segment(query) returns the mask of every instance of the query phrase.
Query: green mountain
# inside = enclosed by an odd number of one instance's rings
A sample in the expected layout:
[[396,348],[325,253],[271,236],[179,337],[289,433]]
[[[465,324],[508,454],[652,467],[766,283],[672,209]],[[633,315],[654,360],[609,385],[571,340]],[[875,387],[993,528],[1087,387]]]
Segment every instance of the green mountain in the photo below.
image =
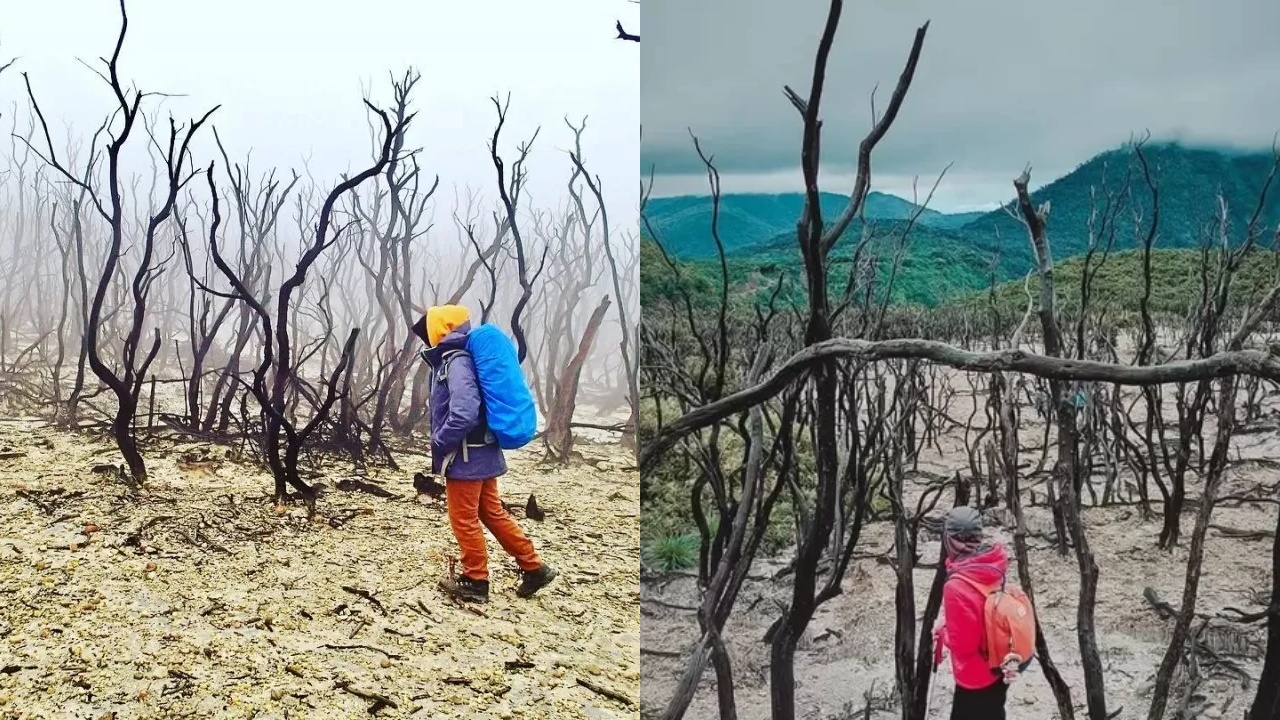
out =
[[[867,228],[855,222],[834,252],[833,286],[843,288],[856,239],[866,231],[876,238],[869,247],[884,278],[894,251],[902,251],[902,262],[894,284],[893,301],[933,306],[988,286],[995,256],[997,280],[1018,279],[1033,267],[1026,230],[1004,210],[949,215],[925,209],[907,233],[905,220],[917,209],[912,203],[888,194],[871,193],[866,208]],[[1160,230],[1155,243],[1158,249],[1188,249],[1219,235],[1214,219],[1220,195],[1227,206],[1227,239],[1233,246],[1241,243],[1273,161],[1270,153],[1241,153],[1169,143],[1150,143],[1143,149],[1160,191]],[[1062,261],[1083,254],[1089,245],[1091,219],[1106,213],[1107,202],[1120,204],[1111,241],[1113,252],[1139,247],[1151,217],[1151,199],[1131,146],[1102,153],[1031,194],[1035,205],[1050,202],[1049,236],[1055,260]],[[722,196],[718,224],[734,281],[761,284],[781,273],[802,284],[794,225],[803,205],[803,194],[751,194]],[[648,225],[642,235],[651,240],[655,234],[669,254],[694,266],[703,265],[706,277],[718,277],[714,242],[710,233],[711,203],[708,197],[651,198],[644,211]],[[1260,242],[1269,247],[1280,216],[1280,180],[1278,176],[1259,217]],[[848,201],[844,196],[823,194],[824,217],[834,218]]]
[[[721,197],[716,224],[721,241],[729,254],[763,243],[771,242],[777,236],[789,233],[793,236],[805,199],[803,193],[778,194],[732,194]],[[712,197],[706,196],[678,196],[648,199],[644,213],[649,226],[645,228],[645,235],[655,234],[671,255],[684,259],[715,258],[716,248],[711,229],[713,213]],[[865,201],[865,216],[872,220],[906,220],[920,208],[909,201],[890,194],[870,192]],[[916,221],[922,225],[941,228],[961,228],[984,217],[984,213],[945,214],[925,208]],[[825,218],[836,218],[848,203],[848,196],[822,192],[820,200]]]
[[[1160,227],[1155,246],[1166,249],[1197,248],[1209,233],[1215,235],[1219,193],[1228,202],[1228,238],[1233,245],[1242,241],[1273,162],[1271,153],[1244,153],[1161,142],[1143,148],[1160,192]],[[1131,147],[1124,147],[1102,153],[1031,194],[1035,205],[1050,202],[1049,239],[1056,259],[1083,254],[1089,245],[1091,217],[1107,213],[1107,203],[1122,197],[1113,249],[1139,248],[1144,230],[1134,233],[1134,210],[1148,223],[1151,216],[1151,197]],[[979,249],[988,255],[997,248],[1011,261],[1008,269],[1019,274],[1032,267],[1030,247],[1024,227],[1002,209],[987,214],[961,228]],[[1280,181],[1270,189],[1261,217],[1261,228],[1273,227],[1280,218]]]

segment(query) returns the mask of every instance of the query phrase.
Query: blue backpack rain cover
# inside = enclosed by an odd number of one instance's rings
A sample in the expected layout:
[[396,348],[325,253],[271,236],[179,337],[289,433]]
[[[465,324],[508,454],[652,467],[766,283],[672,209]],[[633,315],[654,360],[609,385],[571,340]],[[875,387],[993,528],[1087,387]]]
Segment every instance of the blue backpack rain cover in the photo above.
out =
[[472,329],[467,338],[467,350],[473,360],[482,394],[489,428],[503,449],[518,449],[528,444],[536,436],[537,416],[533,396],[525,380],[514,344],[500,328],[491,324],[483,324]]

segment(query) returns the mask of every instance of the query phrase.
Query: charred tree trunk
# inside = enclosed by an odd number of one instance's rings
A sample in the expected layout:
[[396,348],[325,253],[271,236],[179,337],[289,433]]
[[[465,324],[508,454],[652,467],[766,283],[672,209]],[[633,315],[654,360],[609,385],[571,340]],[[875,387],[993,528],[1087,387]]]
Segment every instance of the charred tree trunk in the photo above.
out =
[[258,320],[265,338],[262,358],[255,371],[250,390],[262,413],[264,450],[274,478],[274,492],[277,502],[286,499],[288,486],[294,487],[310,509],[314,510],[315,491],[302,480],[298,468],[299,454],[308,437],[325,420],[339,395],[338,388],[343,370],[352,359],[359,328],[353,329],[327,382],[327,396],[315,405],[312,418],[304,427],[298,428],[288,406],[297,400],[300,384],[296,376],[301,360],[293,345],[298,333],[293,324],[292,297],[304,284],[310,269],[325,251],[340,240],[345,228],[332,228],[334,208],[340,198],[383,171],[392,160],[394,143],[404,132],[412,118],[411,114],[393,123],[387,113],[366,101],[365,105],[381,119],[384,135],[377,157],[371,166],[339,183],[325,198],[311,240],[305,247],[291,275],[284,280],[277,293],[274,314],[269,312],[240,275],[233,270],[218,250],[217,227],[219,222],[218,195],[211,164],[205,173],[213,202],[214,223],[210,235],[210,251],[214,263],[233,289],[235,297],[249,307]]
[[1223,379],[1219,395],[1216,436],[1202,498],[1191,540],[1181,607],[1176,617],[1170,642],[1157,672],[1148,720],[1163,720],[1174,673],[1183,657],[1190,637],[1204,556],[1204,548],[1209,524],[1223,478],[1235,424],[1236,382],[1234,376]]
[[1258,690],[1247,716],[1246,720],[1272,720],[1280,716],[1280,513],[1277,513],[1276,531],[1274,535],[1272,552],[1271,587],[1266,624],[1267,630],[1266,652],[1262,671],[1257,684]]
[[104,78],[116,98],[121,125],[106,147],[108,204],[104,205],[88,183],[89,173],[83,179],[67,170],[56,155],[46,121],[25,74],[27,94],[42,128],[50,165],[72,184],[85,191],[110,228],[110,241],[89,312],[85,337],[88,363],[95,374],[115,395],[117,404],[111,425],[112,433],[128,468],[132,482],[140,486],[147,481],[146,467],[133,432],[134,418],[148,371],[160,348],[159,329],[149,347],[142,345],[149,293],[164,263],[155,259],[157,230],[171,217],[179,190],[187,180],[185,175],[191,139],[217,108],[210,111],[181,131],[171,118],[167,147],[159,147],[164,154],[166,192],[160,207],[148,218],[142,233],[138,266],[127,288],[131,310],[121,348],[119,368],[111,368],[102,357],[100,341],[107,295],[117,286],[117,275],[124,250],[125,212],[120,166],[121,154],[133,133],[145,93],[138,90],[127,92],[119,74],[119,61],[128,29],[128,19],[124,0],[120,0],[121,28]]
[[[1000,451],[1004,475],[1006,501],[1015,521],[1014,538],[1014,549],[1020,585],[1035,607],[1035,593],[1026,538],[1027,531],[1018,475],[1018,436],[1012,397],[1008,392],[1008,384],[1003,373],[995,373],[991,401],[996,404],[1001,433]],[[1037,617],[1036,650],[1037,660],[1055,697],[1060,720],[1074,720],[1075,712],[1069,687],[1054,663],[1042,628]]]
[[573,441],[572,423],[576,405],[579,381],[584,363],[593,345],[597,334],[611,303],[610,298],[606,295],[594,310],[585,328],[576,353],[567,365],[557,385],[557,393],[554,404],[547,416],[547,424],[545,434],[545,445],[550,457],[562,463],[568,462],[571,457]]
[[[1099,569],[1088,543],[1080,510],[1077,445],[1076,407],[1065,396],[1065,383],[1056,379],[1050,379],[1050,392],[1058,429],[1055,473],[1059,489],[1062,515],[1073,543],[1081,580],[1077,611],[1077,634],[1081,655],[1089,716],[1091,720],[1108,720],[1103,672],[1094,623],[1094,617]],[[1049,209],[1033,207],[1028,190],[1030,179],[1029,171],[1025,171],[1015,182],[1019,212],[1028,230],[1040,277],[1040,317],[1046,354],[1051,357],[1063,357],[1064,351],[1056,310],[1053,279],[1053,259],[1044,224]],[[1066,542],[1065,533],[1058,541]]]
[[[820,146],[819,111],[828,58],[843,7],[843,0],[832,0],[817,54],[810,93],[807,100],[787,88],[788,97],[803,117],[802,164],[806,187],[805,210],[796,227],[809,294],[809,307],[804,343],[811,348],[833,338],[830,299],[828,295],[829,255],[859,212],[871,184],[871,152],[893,124],[910,87],[929,25],[918,28],[906,63],[885,112],[859,146],[855,186],[841,215],[829,226],[823,222],[818,181]],[[812,518],[795,557],[792,599],[771,642],[770,691],[774,720],[795,720],[794,654],[799,640],[820,603],[835,594],[845,567],[837,561],[825,584],[834,591],[817,597],[818,564],[828,548],[842,485],[838,453],[837,415],[841,410],[838,362],[826,357],[810,367],[816,490]]]

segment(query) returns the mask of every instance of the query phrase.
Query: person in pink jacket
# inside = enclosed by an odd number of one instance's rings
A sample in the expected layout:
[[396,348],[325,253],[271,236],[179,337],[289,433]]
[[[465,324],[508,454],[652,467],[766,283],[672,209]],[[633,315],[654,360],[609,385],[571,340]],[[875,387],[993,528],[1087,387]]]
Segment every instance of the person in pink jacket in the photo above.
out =
[[1002,672],[992,670],[985,651],[985,595],[967,581],[966,577],[982,584],[997,584],[1009,568],[1008,557],[1002,544],[984,542],[981,513],[972,507],[959,507],[952,510],[944,519],[943,544],[948,577],[943,588],[943,608],[945,623],[935,629],[936,642],[949,653],[956,686],[950,720],[1005,720],[1005,704],[1008,686],[1017,676],[1015,667]]

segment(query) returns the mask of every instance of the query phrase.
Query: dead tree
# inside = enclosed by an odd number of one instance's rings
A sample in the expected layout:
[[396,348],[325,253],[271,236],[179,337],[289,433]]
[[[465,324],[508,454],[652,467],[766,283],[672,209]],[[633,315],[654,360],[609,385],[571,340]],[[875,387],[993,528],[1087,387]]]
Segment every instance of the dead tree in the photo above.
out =
[[535,282],[545,262],[547,249],[544,249],[542,261],[536,269],[532,267],[527,253],[525,241],[517,221],[517,213],[527,176],[526,161],[541,128],[535,130],[530,139],[517,145],[517,158],[511,167],[509,178],[506,173],[506,165],[499,151],[499,142],[502,129],[505,124],[510,101],[510,97],[502,104],[496,96],[491,99],[497,112],[497,121],[489,146],[491,159],[496,172],[498,189],[515,250],[517,266],[517,277],[521,291],[511,315],[511,331],[515,339],[519,361],[523,364],[528,354],[528,342],[521,321],[524,311],[533,296]]
[[[1081,515],[1080,489],[1082,484],[1078,458],[1079,439],[1076,409],[1066,396],[1067,385],[1060,380],[1050,379],[1050,396],[1057,429],[1057,456],[1054,472],[1057,484],[1059,508],[1054,513],[1060,534],[1058,546],[1063,547],[1069,530],[1081,578],[1077,611],[1077,634],[1085,683],[1086,702],[1091,720],[1107,720],[1105,687],[1094,622],[1099,567],[1089,545]],[[1046,355],[1055,358],[1064,357],[1065,353],[1057,314],[1053,272],[1053,258],[1046,230],[1047,204],[1035,209],[1028,191],[1030,175],[1028,169],[1014,181],[1018,210],[1027,229],[1036,261],[1040,284],[1038,311]]]
[[[118,367],[112,369],[103,358],[99,342],[102,328],[104,302],[116,281],[120,260],[124,252],[125,208],[120,170],[120,156],[135,128],[146,93],[126,90],[119,75],[119,61],[128,27],[128,19],[124,0],[120,0],[121,27],[113,53],[107,63],[105,78],[117,101],[120,124],[106,148],[108,201],[106,205],[86,181],[92,174],[87,170],[83,178],[64,166],[55,153],[48,126],[25,74],[26,89],[43,131],[47,155],[44,160],[73,184],[85,189],[94,207],[110,226],[110,240],[105,260],[90,307],[85,336],[88,363],[98,378],[112,390],[118,402],[110,428],[135,484],[146,483],[147,471],[134,432],[133,424],[148,371],[162,345],[158,329],[147,347],[142,337],[147,320],[147,299],[162,266],[156,259],[156,237],[159,230],[171,217],[179,190],[192,178],[187,173],[190,143],[194,135],[215,110],[181,128],[171,119],[165,152],[165,192],[159,208],[149,214],[141,242],[138,264],[130,284],[131,310],[127,333],[123,338]],[[93,165],[98,155],[92,153],[88,164]]]
[[[630,443],[634,452],[635,446],[635,435],[638,423],[639,403],[638,371],[632,344],[633,333],[631,320],[629,316],[622,276],[616,256],[606,207],[602,195],[602,183],[598,175],[593,177],[582,164],[581,135],[586,125],[585,117],[581,125],[575,128],[566,118],[566,123],[574,133],[575,149],[570,156],[578,172],[583,178],[596,202],[602,227],[603,247],[610,269],[621,334],[620,349],[627,382],[627,397],[630,413],[624,429],[624,443]],[[575,197],[580,217],[586,217],[579,197]]]
[[[264,173],[259,181],[252,180],[248,166],[231,165],[219,137],[218,146],[223,157],[235,214],[234,259],[226,261],[234,266],[243,286],[258,298],[267,292],[274,271],[270,256],[271,240],[277,231],[280,215],[301,178],[294,172],[288,180],[278,179],[274,170]],[[236,306],[238,311],[230,340],[199,425],[204,433],[226,433],[233,420],[232,405],[242,394],[241,376],[244,353],[254,339],[255,316],[249,305],[236,301],[235,297],[211,291],[213,278],[202,275],[198,287],[207,295],[219,296]],[[203,388],[202,381],[197,380],[215,348],[216,334],[211,332],[193,348],[192,365],[196,370],[188,388],[188,403],[194,393],[198,408]],[[222,271],[212,261],[207,267],[221,275]],[[269,342],[269,336],[264,336],[258,341]]]
[[[583,172],[576,162],[567,185],[573,208],[558,222],[553,234],[543,242],[552,262],[547,282],[549,291],[542,293],[544,320],[542,363],[532,362],[531,367],[540,367],[536,384],[546,419],[544,442],[548,457],[562,463],[570,461],[573,441],[573,421],[577,406],[581,373],[612,301],[607,294],[602,296],[579,333],[577,323],[584,299],[598,282],[603,267],[598,258],[597,236],[607,253],[609,244],[607,218],[602,204],[592,216],[587,214],[578,183]],[[597,222],[604,221],[603,236],[597,231]]]
[[547,410],[547,426],[545,432],[545,445],[550,457],[562,463],[570,461],[573,441],[572,425],[582,368],[593,345],[597,334],[611,303],[609,296],[605,295],[589,317],[575,353],[569,360],[557,381],[553,404]]
[[[1148,720],[1161,720],[1164,716],[1173,675],[1185,655],[1187,643],[1192,642],[1191,631],[1204,555],[1204,546],[1210,521],[1224,477],[1232,436],[1237,422],[1236,411],[1237,382],[1235,376],[1221,379],[1218,390],[1215,438],[1190,546],[1181,606],[1176,616],[1171,640],[1158,670]],[[1256,244],[1260,236],[1260,218],[1271,183],[1280,167],[1280,151],[1276,151],[1271,171],[1262,187],[1253,217],[1247,228],[1244,242],[1234,250],[1225,243],[1221,243],[1212,295],[1201,311],[1202,322],[1198,323],[1201,354],[1212,354],[1216,348],[1215,337],[1224,323],[1233,280],[1245,256]],[[1226,342],[1227,351],[1240,351],[1266,318],[1273,313],[1280,296],[1280,280],[1258,302],[1256,306],[1246,311],[1242,323]],[[1225,237],[1226,231],[1225,203],[1220,203],[1219,227]],[[1275,235],[1280,240],[1280,228]],[[1189,687],[1188,695],[1195,689]]]
[[[429,201],[440,184],[438,174],[426,189],[421,188],[420,170],[414,153],[403,158],[403,136],[397,136],[384,174],[386,207],[385,227],[380,227],[383,194],[375,195],[373,207],[367,212],[362,209],[357,195],[354,201],[376,244],[376,253],[356,252],[356,258],[371,279],[372,295],[381,314],[383,333],[377,353],[378,366],[371,380],[374,404],[368,426],[369,452],[381,454],[393,468],[395,463],[384,435],[401,397],[408,373],[416,356],[414,345],[417,341],[407,328],[406,319],[412,322],[414,310],[411,268],[413,263],[412,243],[426,231],[420,229]],[[408,95],[421,76],[411,71],[394,84],[394,120],[401,123],[408,116]]]
[[[1018,474],[1018,428],[1016,406],[1004,374],[993,372],[993,388],[989,398],[999,422],[999,463],[991,469],[994,473],[998,467],[1004,480],[1006,502],[1014,518],[1014,549],[1019,578],[1019,584],[1034,604],[1035,588],[1026,538],[1027,528],[1022,503],[1020,481]],[[1072,720],[1076,715],[1069,688],[1055,665],[1041,624],[1037,618],[1036,639],[1036,652],[1037,660],[1053,692],[1061,720]],[[1017,348],[1022,332],[1015,331],[1011,345]],[[1029,303],[1027,318],[1032,309]]]
[[[778,409],[762,405],[751,406],[740,423],[716,423],[689,438],[690,452],[669,458],[678,473],[695,477],[690,493],[693,520],[699,531],[698,578],[703,591],[698,617],[701,632],[662,717],[682,718],[709,663],[714,667],[721,717],[736,717],[732,667],[720,635],[768,527],[773,510],[786,489],[797,481],[799,464],[794,434],[777,429],[794,427],[801,422],[801,391],[792,387]],[[675,276],[674,295],[641,317],[641,362],[659,429],[663,426],[663,403],[672,402],[684,412],[722,396],[727,388],[730,357],[729,298],[725,276],[709,304],[697,301],[700,290],[664,250],[653,227],[649,226],[666,267]],[[764,374],[774,357],[767,338],[778,308],[770,301],[768,312],[758,312],[751,331],[759,341],[751,345],[753,353],[741,359],[748,384]],[[702,155],[712,193],[712,233],[723,268],[724,249],[718,234],[719,182],[715,166]],[[720,439],[731,432],[742,440],[743,457],[740,469],[730,469]],[[641,474],[642,495],[651,481],[651,472]],[[648,196],[642,187],[641,221]]]
[[[186,384],[186,399],[187,413],[184,426],[192,430],[212,430],[212,412],[216,406],[218,391],[206,408],[204,401],[208,360],[226,322],[237,305],[234,298],[202,291],[213,284],[214,267],[202,259],[198,265],[185,218],[177,217],[178,239],[188,280],[188,334],[190,369]],[[261,253],[267,236],[276,226],[279,213],[299,179],[296,173],[283,187],[271,172],[264,178],[262,186],[255,193],[244,172],[237,168],[234,174],[228,169],[233,190],[240,243],[240,259],[251,267],[261,267],[261,263],[253,261],[249,249],[250,245]],[[242,272],[251,285],[256,284],[258,273],[246,273],[242,267]],[[227,383],[227,371],[224,367],[220,385]]]
[[303,285],[310,269],[326,250],[341,239],[347,227],[333,228],[334,206],[343,196],[384,171],[393,158],[393,149],[413,118],[413,113],[393,122],[389,115],[366,100],[365,105],[381,119],[383,131],[382,143],[374,163],[359,173],[338,183],[324,200],[311,239],[305,246],[292,274],[285,278],[277,291],[274,312],[269,312],[218,250],[216,227],[220,220],[213,163],[205,172],[214,204],[214,228],[210,234],[210,250],[213,261],[233,289],[231,295],[248,306],[257,318],[264,339],[261,358],[248,389],[262,413],[266,459],[274,477],[276,501],[285,500],[288,487],[292,487],[314,508],[314,491],[300,476],[298,465],[300,454],[310,435],[327,419],[329,412],[338,399],[340,377],[352,358],[359,329],[353,329],[342,348],[337,365],[327,378],[325,395],[314,409],[311,419],[302,425],[290,416],[288,406],[297,395],[299,362],[294,345],[296,326],[292,324],[292,297]]
[[[867,388],[867,435],[879,438],[872,444],[878,451],[871,453],[858,453],[872,465],[880,468],[894,529],[895,569],[896,574],[894,651],[897,690],[901,700],[900,715],[903,720],[925,720],[932,657],[931,630],[940,609],[945,575],[941,570],[941,557],[921,622],[921,633],[917,642],[917,621],[914,574],[919,558],[918,546],[920,526],[926,514],[932,511],[951,482],[935,482],[922,491],[915,508],[909,508],[905,492],[905,480],[909,457],[918,451],[910,446],[906,426],[915,422],[923,395],[918,384],[910,382],[909,376],[918,372],[918,362],[908,360],[902,373],[895,373],[893,391],[887,391],[883,377],[876,378],[874,390]],[[968,494],[959,490],[958,498]]]
[[[886,109],[859,147],[856,180],[847,207],[831,225],[823,221],[818,185],[820,120],[819,113],[829,54],[843,8],[843,0],[833,0],[816,56],[811,88],[807,100],[787,88],[787,96],[803,117],[802,164],[806,195],[805,211],[797,224],[798,242],[803,259],[809,302],[804,342],[809,348],[832,339],[832,308],[828,292],[829,254],[859,213],[870,186],[871,154],[892,125],[909,90],[929,25],[918,28],[908,59]],[[792,598],[771,645],[770,685],[773,716],[776,720],[793,720],[795,713],[794,653],[799,639],[820,603],[836,594],[848,559],[840,558],[825,581],[826,591],[818,589],[818,565],[829,545],[842,483],[838,454],[839,372],[837,363],[828,356],[807,370],[812,379],[814,461],[817,486],[810,527],[797,550]]]
[[1280,513],[1278,513],[1272,548],[1271,586],[1268,605],[1265,611],[1265,620],[1267,632],[1266,651],[1262,671],[1257,682],[1257,692],[1248,712],[1247,720],[1269,720],[1280,715]]

